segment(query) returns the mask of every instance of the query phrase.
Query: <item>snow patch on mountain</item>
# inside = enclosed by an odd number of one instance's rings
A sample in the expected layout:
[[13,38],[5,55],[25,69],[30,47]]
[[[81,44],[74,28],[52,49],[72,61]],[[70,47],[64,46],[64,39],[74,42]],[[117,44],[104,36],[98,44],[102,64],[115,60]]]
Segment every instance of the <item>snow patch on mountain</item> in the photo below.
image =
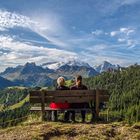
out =
[[44,68],[48,67],[50,69],[56,70],[65,65],[72,66],[77,66],[81,67],[84,66],[90,68],[91,66],[87,63],[81,61],[75,60],[70,60],[66,62],[50,62],[42,64],[43,69]]
[[64,62],[47,62],[49,63],[45,63],[41,65],[43,68],[47,68],[55,70],[57,70],[57,69],[65,64]]
[[70,66],[79,66],[79,67],[83,66],[88,67],[92,67],[87,63],[83,62],[83,61],[74,60],[72,61],[68,61],[66,64]]

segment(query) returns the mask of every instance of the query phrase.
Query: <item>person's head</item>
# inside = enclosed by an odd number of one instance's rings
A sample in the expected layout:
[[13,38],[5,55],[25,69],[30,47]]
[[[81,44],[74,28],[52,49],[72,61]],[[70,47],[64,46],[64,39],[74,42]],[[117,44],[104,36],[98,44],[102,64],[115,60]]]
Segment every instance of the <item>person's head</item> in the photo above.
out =
[[82,85],[82,76],[81,75],[77,75],[76,78],[76,85],[78,86]]
[[59,86],[64,86],[65,85],[65,81],[64,77],[59,77],[57,80],[58,87]]

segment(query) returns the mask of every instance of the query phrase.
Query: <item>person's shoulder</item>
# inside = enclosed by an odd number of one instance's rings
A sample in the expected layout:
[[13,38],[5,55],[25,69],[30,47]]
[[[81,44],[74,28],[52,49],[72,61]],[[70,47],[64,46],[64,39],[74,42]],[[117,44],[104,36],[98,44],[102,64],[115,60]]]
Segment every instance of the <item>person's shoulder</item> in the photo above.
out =
[[57,87],[56,90],[70,90],[70,88],[65,86],[59,86],[61,87]]
[[78,86],[74,85],[69,88],[72,90],[77,89],[77,87]]
[[60,87],[56,87],[55,90],[60,90]]
[[82,89],[86,89],[87,90],[88,89],[86,85],[82,85]]

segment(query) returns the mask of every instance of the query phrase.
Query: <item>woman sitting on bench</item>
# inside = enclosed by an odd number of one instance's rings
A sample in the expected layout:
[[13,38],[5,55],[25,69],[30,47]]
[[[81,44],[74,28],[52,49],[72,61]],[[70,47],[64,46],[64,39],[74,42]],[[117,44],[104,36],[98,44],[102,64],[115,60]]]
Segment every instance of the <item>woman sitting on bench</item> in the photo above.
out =
[[[69,90],[69,88],[65,86],[65,81],[64,77],[59,77],[57,80],[57,85],[58,85],[56,89],[57,90]],[[56,103],[52,102],[50,105],[50,108],[56,109],[60,108],[58,109],[65,109],[69,108],[70,105],[67,103]],[[52,121],[57,121],[57,111],[52,111]],[[69,112],[67,111],[65,111],[64,116],[64,121],[68,121],[69,117]]]

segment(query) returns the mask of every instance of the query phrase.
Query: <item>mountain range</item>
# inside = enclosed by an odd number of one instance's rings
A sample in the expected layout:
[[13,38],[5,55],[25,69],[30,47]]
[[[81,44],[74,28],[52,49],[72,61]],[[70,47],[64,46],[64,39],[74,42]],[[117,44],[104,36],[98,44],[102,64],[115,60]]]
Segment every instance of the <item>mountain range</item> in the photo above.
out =
[[[30,86],[28,87],[35,86],[51,86],[54,84],[55,78],[56,80],[59,76],[63,76],[67,79],[73,79],[73,77],[79,74],[83,76],[85,78],[95,76],[100,74],[101,72],[106,71],[115,70],[119,69],[120,66],[118,65],[114,65],[106,61],[102,62],[104,63],[100,65],[99,66],[94,68],[92,67],[87,63],[80,61],[72,60],[74,61],[62,62],[54,62],[44,63],[41,65],[36,65],[34,62],[30,63],[28,62],[24,65],[19,65],[16,67],[15,68],[11,67],[6,68],[4,72],[0,73],[0,75],[2,78],[0,83],[7,83],[7,86],[19,85],[26,86]],[[4,85],[0,84],[1,87]],[[11,85],[10,83],[11,81]]]

